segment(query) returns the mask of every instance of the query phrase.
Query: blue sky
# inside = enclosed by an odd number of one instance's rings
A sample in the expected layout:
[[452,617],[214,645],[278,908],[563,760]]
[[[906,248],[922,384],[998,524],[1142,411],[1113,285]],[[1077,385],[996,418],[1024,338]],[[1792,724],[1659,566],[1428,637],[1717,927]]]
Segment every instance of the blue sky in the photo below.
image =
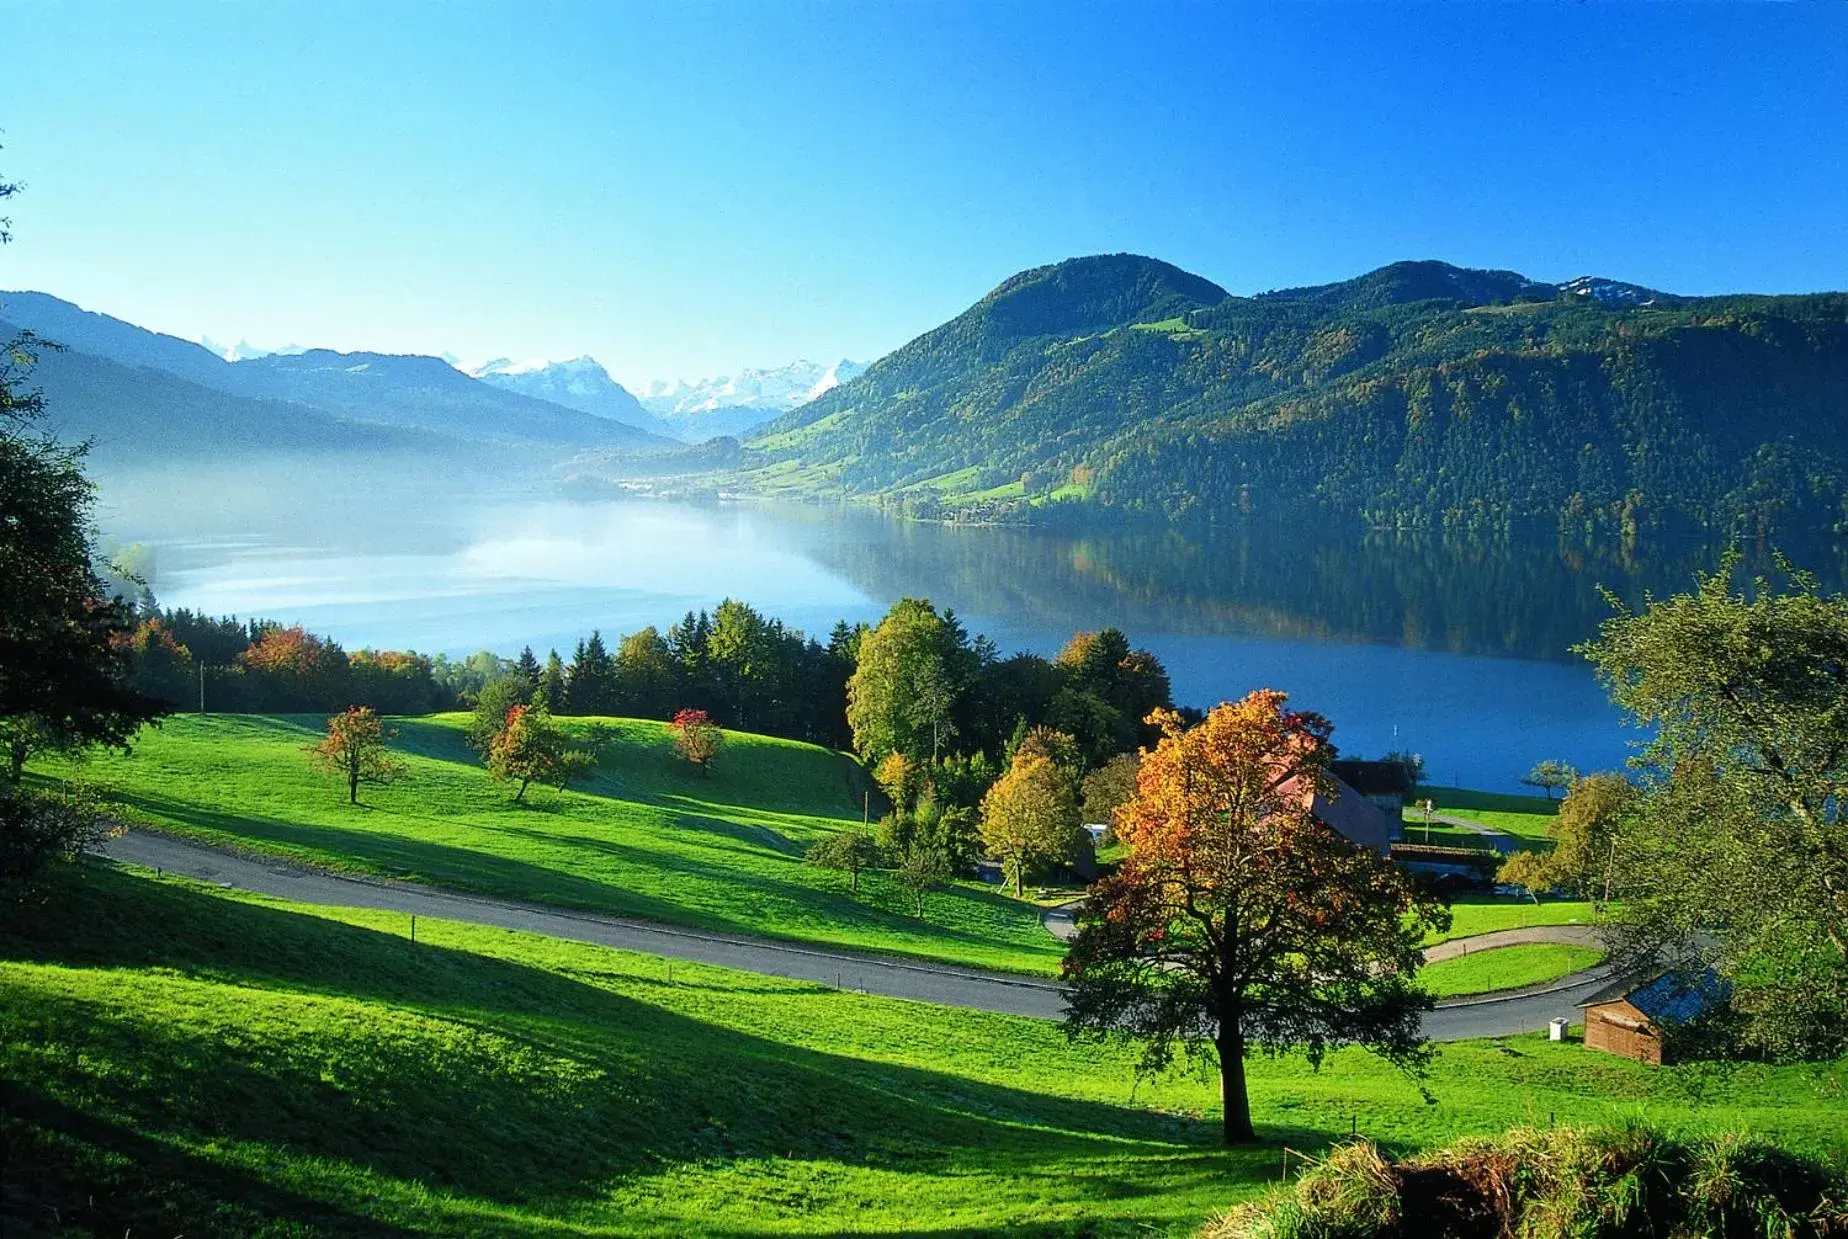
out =
[[874,358],[953,314],[1013,271],[1080,253],[1127,250],[1162,256],[1239,292],[1345,277],[1401,257],[1438,257],[1556,280],[1591,271],[1685,292],[1848,288],[1848,6],[1550,4],[1273,6],[899,3],[887,4],[37,4],[0,0],[0,171],[29,185],[12,206],[16,242],[0,253],[0,287],[34,287],[179,335],[488,357],[598,356],[621,379],[707,375],[795,359]]

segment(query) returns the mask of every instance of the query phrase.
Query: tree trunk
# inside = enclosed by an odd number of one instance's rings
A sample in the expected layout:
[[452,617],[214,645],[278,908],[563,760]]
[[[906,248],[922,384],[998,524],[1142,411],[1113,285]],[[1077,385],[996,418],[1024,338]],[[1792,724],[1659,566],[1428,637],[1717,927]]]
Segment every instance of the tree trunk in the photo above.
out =
[[514,804],[523,803],[523,798],[531,779],[522,779],[519,790],[516,794]]
[[23,775],[23,767],[28,755],[28,745],[24,739],[14,738],[9,743],[8,765],[9,781],[15,785],[21,782]]
[[357,791],[359,783],[359,773],[357,769],[349,767],[348,775],[349,791],[349,804],[358,804]]
[[1016,863],[1014,867],[1015,878],[1016,898],[1024,898],[1024,863]]
[[1252,1124],[1243,1056],[1244,1042],[1237,1023],[1237,1015],[1233,1013],[1222,1017],[1217,1042],[1222,1084],[1223,1138],[1227,1145],[1256,1142],[1257,1137]]

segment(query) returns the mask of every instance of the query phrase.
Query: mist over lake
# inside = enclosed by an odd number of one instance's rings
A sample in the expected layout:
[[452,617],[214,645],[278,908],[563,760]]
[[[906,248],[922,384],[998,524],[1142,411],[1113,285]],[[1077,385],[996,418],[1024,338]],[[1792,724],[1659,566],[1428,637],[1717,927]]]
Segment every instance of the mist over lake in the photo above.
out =
[[565,653],[594,628],[612,637],[736,596],[817,636],[840,619],[874,621],[900,596],[925,596],[993,639],[1002,652],[1054,653],[1075,631],[1116,624],[1167,662],[1178,702],[1205,707],[1266,684],[1331,717],[1343,752],[1367,756],[1402,747],[1425,754],[1431,781],[1511,791],[1536,760],[1556,756],[1584,770],[1620,767],[1636,739],[1571,648],[1609,612],[1600,587],[1631,600],[1681,587],[1715,556],[1710,547],[1602,557],[1554,545],[1258,528],[1206,537],[1169,531],[1077,535],[1018,527],[971,527],[895,521],[850,508],[559,500],[512,489],[462,502],[436,489],[381,503],[365,485],[331,502],[325,489],[285,502],[282,477],[255,480],[246,494],[128,474],[104,486],[101,517],[108,536],[149,547],[149,580],[164,605],[303,623],[348,645],[463,655],[483,648],[510,656],[526,644]]

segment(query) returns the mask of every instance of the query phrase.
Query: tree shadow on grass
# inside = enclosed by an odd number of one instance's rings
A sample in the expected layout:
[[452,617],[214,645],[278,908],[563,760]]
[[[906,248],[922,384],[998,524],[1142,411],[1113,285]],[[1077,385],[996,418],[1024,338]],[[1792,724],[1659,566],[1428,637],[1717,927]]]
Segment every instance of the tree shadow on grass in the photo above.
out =
[[309,863],[425,883],[450,889],[564,908],[711,928],[712,919],[693,916],[683,906],[608,883],[488,851],[423,840],[409,835],[288,821],[246,812],[225,812],[151,793],[123,791],[116,798],[133,809],[188,830],[206,832],[259,851],[272,850]]
[[[1172,1174],[1238,1181],[1269,1162],[1212,1148],[1217,1125],[1103,1103],[1042,1094],[930,1070],[800,1048],[700,1020],[559,972],[404,938],[99,867],[0,944],[2,956],[95,967],[175,969],[112,985],[107,1001],[46,988],[18,1009],[34,1042],[83,1047],[44,1057],[32,1086],[51,1099],[143,1135],[261,1143],[290,1155],[334,1159],[405,1181],[543,1212],[580,1209],[615,1183],[692,1162],[721,1165],[742,1159],[793,1158],[907,1174],[981,1173],[1036,1180],[1114,1212],[1150,1188],[1123,1159],[1151,1158]],[[860,998],[819,994],[808,1001],[841,1002],[844,1021]],[[199,1015],[208,1000],[224,1004],[216,1016]],[[248,988],[202,990],[199,980]],[[327,997],[374,1005],[327,1006]]]
[[[702,906],[678,902],[610,881],[597,880],[494,852],[424,840],[411,835],[286,821],[249,813],[224,812],[153,793],[123,790],[117,798],[140,813],[262,850],[271,849],[307,862],[416,881],[457,891],[719,932],[855,950],[879,949],[878,944],[819,941],[813,934],[792,935],[761,915],[765,900],[782,904],[790,920],[837,925],[844,935],[870,928],[942,940],[946,957],[959,944],[1005,952],[1013,944],[876,907],[840,891],[774,879],[742,867],[556,830],[542,832],[546,840],[608,856],[633,871],[697,880],[725,898]],[[883,945],[887,951],[917,955],[897,942]]]
[[[834,920],[844,929],[876,929],[942,940],[946,946],[965,944],[998,952],[1023,949],[1018,944],[910,915],[907,907],[883,908],[847,891],[779,880],[691,856],[665,854],[613,841],[577,836],[562,836],[577,846],[605,853],[623,863],[681,875],[707,883],[722,884],[787,902],[807,918],[826,917]],[[958,887],[932,893],[930,901],[964,897],[975,903],[995,906],[980,892]],[[735,932],[758,935],[767,931],[760,922],[739,920]],[[1017,915],[1023,905],[1006,900],[1006,910]]]
[[245,1170],[150,1137],[100,1111],[92,1111],[57,1100],[32,1083],[0,1078],[0,1137],[9,1151],[0,1178],[0,1234],[55,1235],[84,1232],[101,1235],[178,1234],[196,1231],[204,1215],[218,1233],[251,1233],[285,1217],[298,1234],[400,1239],[422,1232],[356,1212],[338,1203],[293,1191]]

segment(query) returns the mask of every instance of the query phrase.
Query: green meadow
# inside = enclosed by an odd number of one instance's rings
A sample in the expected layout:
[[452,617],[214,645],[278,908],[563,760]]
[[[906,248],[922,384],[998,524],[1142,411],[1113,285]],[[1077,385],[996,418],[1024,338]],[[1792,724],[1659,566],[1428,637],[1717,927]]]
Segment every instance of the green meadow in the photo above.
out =
[[1130,1045],[1070,1043],[1056,1024],[856,995],[803,983],[677,963],[670,980],[660,959],[499,930],[421,920],[415,944],[391,914],[295,906],[99,863],[67,876],[47,901],[0,933],[0,1039],[8,1216],[113,1234],[465,1235],[1180,1234],[1277,1178],[1284,1147],[1311,1152],[1355,1129],[1404,1152],[1520,1123],[1646,1119],[1680,1130],[1750,1129],[1801,1150],[1840,1156],[1848,1141],[1848,1061],[1800,1066],[1695,1065],[1656,1070],[1536,1036],[1441,1047],[1423,1098],[1414,1083],[1361,1053],[1337,1053],[1316,1073],[1298,1058],[1252,1060],[1252,1094],[1266,1146],[1230,1151],[1217,1147],[1216,1085],[1188,1074],[1138,1081]]
[[[1548,829],[1558,810],[1558,801],[1543,797],[1428,786],[1419,786],[1405,811],[1406,838],[1417,843],[1425,840],[1427,832],[1418,803],[1430,798],[1437,813],[1476,823],[1514,838],[1520,847],[1549,851],[1554,846]],[[1487,842],[1482,836],[1442,823],[1433,823],[1429,830],[1430,842],[1456,846],[1487,847]]]
[[1450,907],[1453,922],[1446,932],[1432,936],[1432,941],[1437,942],[1506,930],[1544,926],[1593,924],[1595,919],[1591,902],[1578,900],[1546,900],[1538,903],[1522,898],[1467,894],[1456,897]]
[[1546,943],[1501,947],[1455,957],[1427,965],[1418,974],[1420,983],[1431,993],[1439,997],[1469,996],[1546,984],[1597,965],[1606,957],[1600,948]]
[[313,771],[304,752],[323,724],[319,717],[177,716],[141,734],[131,755],[95,754],[78,770],[46,762],[46,773],[76,773],[102,787],[132,818],[172,832],[342,870],[417,880],[487,894],[726,932],[768,936],[1042,975],[1056,972],[1062,946],[1040,926],[1036,910],[980,883],[961,883],[929,895],[921,920],[908,896],[887,874],[863,873],[858,896],[850,894],[846,875],[807,865],[802,853],[816,838],[860,824],[864,781],[858,766],[841,754],[793,741],[733,732],[710,775],[702,775],[673,755],[665,724],[629,719],[561,719],[582,740],[598,739],[602,754],[595,777],[564,792],[534,786],[522,805],[512,803],[513,788],[491,780],[463,739],[468,715],[392,719],[394,751],[408,762],[408,778],[388,787],[363,789],[361,806],[347,805],[343,787]]

